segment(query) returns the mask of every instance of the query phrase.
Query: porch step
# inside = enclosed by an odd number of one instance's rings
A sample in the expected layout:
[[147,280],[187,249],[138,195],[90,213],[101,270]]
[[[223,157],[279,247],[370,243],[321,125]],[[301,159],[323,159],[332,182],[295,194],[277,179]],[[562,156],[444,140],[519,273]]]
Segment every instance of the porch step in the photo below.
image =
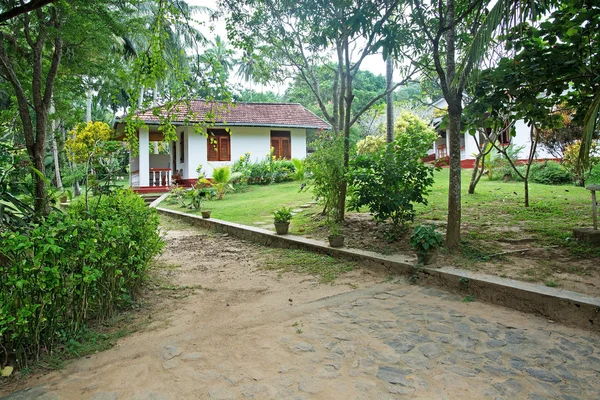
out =
[[145,195],[140,195],[147,205],[148,205],[157,199],[162,195],[160,194],[143,194]]

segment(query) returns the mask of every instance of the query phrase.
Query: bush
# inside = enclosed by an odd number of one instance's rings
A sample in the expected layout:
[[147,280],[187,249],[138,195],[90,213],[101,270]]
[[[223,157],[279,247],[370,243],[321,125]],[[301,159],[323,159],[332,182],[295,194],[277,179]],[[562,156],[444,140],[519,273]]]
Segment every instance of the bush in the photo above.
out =
[[584,164],[579,157],[581,142],[578,141],[566,147],[563,159],[563,165],[573,176],[575,183],[579,186],[585,186],[585,182],[590,178],[594,169],[600,162],[600,147],[596,141],[593,141],[590,147],[590,150],[588,162]]
[[32,357],[38,358],[43,349],[50,352],[56,344],[76,338],[89,319],[103,319],[109,317],[117,307],[128,304],[134,299],[145,277],[150,261],[161,251],[163,244],[158,232],[159,221],[155,210],[147,207],[142,199],[130,191],[122,191],[102,198],[97,206],[90,215],[82,201],[76,202],[68,214],[56,211],[50,214],[46,220],[24,233],[9,231],[0,234],[3,245],[0,249],[0,359],[8,358],[24,367]]
[[284,159],[277,159],[273,154],[273,148],[270,153],[262,160],[255,162],[250,162],[250,153],[247,153],[234,163],[232,170],[234,172],[240,172],[242,175],[241,181],[250,184],[264,185],[288,181],[293,181],[295,178],[296,170],[292,161]]
[[342,195],[340,183],[344,181],[344,139],[341,134],[335,135],[330,132],[321,132],[313,144],[315,151],[306,158],[305,165],[306,169],[312,174],[313,180],[313,193],[318,200],[324,205],[324,209],[334,220],[338,220],[340,214],[339,209],[340,200]]
[[389,240],[395,239],[403,228],[405,224],[414,220],[415,212],[413,204],[420,203],[427,204],[426,196],[433,183],[433,174],[434,168],[426,165],[421,161],[436,137],[436,133],[423,122],[413,117],[401,119],[397,125],[396,138],[392,143],[388,143],[383,150],[373,153],[366,153],[355,158],[350,165],[349,182],[351,186],[349,209],[359,211],[361,207],[367,206],[377,222],[382,222],[390,219],[392,223],[392,229],[389,233]]
[[552,161],[548,161],[541,163],[535,163],[531,165],[530,174],[530,181],[542,184],[554,185],[567,184],[572,182],[572,175],[563,166],[556,162]]

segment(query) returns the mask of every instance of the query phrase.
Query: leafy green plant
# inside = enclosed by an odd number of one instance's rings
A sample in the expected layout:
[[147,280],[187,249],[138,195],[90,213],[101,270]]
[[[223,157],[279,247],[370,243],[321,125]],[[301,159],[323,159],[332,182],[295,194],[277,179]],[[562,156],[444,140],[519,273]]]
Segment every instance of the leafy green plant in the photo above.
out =
[[443,241],[442,234],[437,231],[435,225],[418,225],[414,230],[410,238],[410,243],[413,248],[416,252],[424,253],[432,249],[438,248],[443,245]]
[[140,197],[130,191],[123,191],[103,197],[95,209],[88,211],[84,201],[79,200],[73,203],[67,214],[55,210],[44,220],[32,226],[26,233],[10,230],[0,233],[0,311],[0,359],[12,359],[23,368],[31,358],[36,358],[44,348],[49,352],[59,343],[66,343],[78,335],[90,319],[104,319],[109,317],[117,307],[130,304],[135,298],[144,280],[151,259],[160,252],[164,244],[158,232],[158,217],[156,210],[148,208]]
[[235,190],[232,183],[242,177],[242,174],[239,172],[231,172],[230,166],[224,166],[222,167],[214,168],[212,180],[204,178],[200,179],[199,182],[206,185],[213,187],[216,191],[217,196],[218,200],[222,200],[225,194],[229,192]]
[[315,149],[305,160],[306,167],[312,175],[313,180],[312,185],[313,194],[324,207],[323,214],[330,213],[337,220],[341,214],[339,209],[339,205],[342,197],[342,189],[341,182],[345,180],[344,163],[344,140],[341,134],[334,135],[329,132],[321,132],[312,144]]
[[287,208],[283,205],[280,209],[273,212],[274,218],[274,222],[277,223],[288,223],[293,217],[292,211],[291,213],[292,208]]
[[581,141],[576,141],[565,149],[563,157],[563,165],[573,176],[576,184],[580,186],[584,186],[586,180],[588,180],[596,165],[600,164],[600,147],[597,142],[593,141],[590,147],[590,153],[587,162],[583,162],[579,155],[581,146]]
[[341,235],[341,231],[339,223],[336,222],[332,220],[333,221],[329,222],[329,234],[332,236],[337,236]]
[[304,165],[303,161],[297,158],[292,158],[291,161],[294,167],[295,172],[294,175],[294,180],[302,182],[305,178],[305,174]]
[[415,117],[406,115],[398,122],[396,139],[391,143],[387,143],[383,150],[378,152],[366,153],[357,157],[351,162],[348,177],[351,188],[349,206],[351,210],[359,211],[362,207],[367,206],[373,215],[376,221],[381,222],[391,219],[392,227],[388,234],[389,240],[395,240],[406,224],[413,221],[416,213],[414,207],[415,203],[427,204],[426,196],[433,183],[433,175],[435,168],[425,165],[421,160],[426,154],[437,134],[422,121]]
[[547,161],[545,162],[532,164],[530,173],[531,175],[530,179],[534,182],[543,184],[554,185],[566,184],[572,182],[573,178],[572,174],[568,170],[558,163],[553,161]]

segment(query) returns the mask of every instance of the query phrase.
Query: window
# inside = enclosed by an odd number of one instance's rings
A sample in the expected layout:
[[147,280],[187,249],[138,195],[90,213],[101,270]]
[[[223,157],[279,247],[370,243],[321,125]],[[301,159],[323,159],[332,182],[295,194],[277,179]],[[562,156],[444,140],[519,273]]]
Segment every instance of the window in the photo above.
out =
[[230,140],[230,135],[227,130],[219,129],[221,130],[213,129],[208,129],[207,146],[207,161],[231,161]]
[[274,150],[274,156],[278,159],[282,158],[287,159],[291,159],[291,139],[289,131],[271,131],[271,146]]

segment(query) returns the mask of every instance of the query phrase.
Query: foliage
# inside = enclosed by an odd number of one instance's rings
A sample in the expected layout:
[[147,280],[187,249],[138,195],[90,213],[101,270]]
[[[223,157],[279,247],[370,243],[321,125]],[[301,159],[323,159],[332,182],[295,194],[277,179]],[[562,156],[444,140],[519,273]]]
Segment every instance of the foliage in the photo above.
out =
[[410,243],[413,248],[418,252],[425,253],[431,249],[435,249],[440,247],[443,245],[442,234],[437,231],[435,225],[419,225],[415,227],[413,232],[410,238]]
[[567,184],[572,182],[573,178],[572,174],[562,165],[554,161],[546,161],[542,163],[534,163],[531,167],[531,181],[542,184],[553,185]]
[[[270,70],[262,77],[263,82],[282,81],[294,74],[302,79],[324,118],[330,124],[335,135],[343,133],[342,173],[340,177],[337,211],[340,219],[344,219],[347,189],[346,174],[350,156],[350,136],[351,128],[371,106],[385,97],[386,89],[374,94],[371,89],[364,93],[358,92],[358,76],[363,62],[367,56],[382,51],[385,58],[391,53],[389,25],[396,13],[399,2],[383,0],[365,2],[357,0],[348,1],[302,0],[294,2],[279,0],[222,0],[228,14],[227,23],[233,43],[244,51],[246,57],[258,53],[265,61]],[[392,91],[407,81],[409,76],[415,73],[416,68],[409,67],[401,69],[405,77],[402,81],[390,86],[387,90]],[[332,76],[331,80],[321,81],[318,74],[324,69]],[[332,53],[337,55],[335,62],[329,65],[325,61]],[[364,104],[361,108],[353,106],[355,102]]]
[[[106,123],[102,122],[93,122],[91,121],[86,124],[82,123],[77,125],[75,129],[71,131],[65,145],[69,159],[75,163],[84,165],[84,176],[86,185],[85,194],[85,200],[86,208],[89,208],[88,200],[90,190],[92,190],[101,197],[103,193],[111,191],[111,181],[122,169],[122,161],[125,151],[118,141],[110,140],[112,131]],[[100,177],[105,180],[104,187],[100,186]]]
[[217,189],[212,187],[207,187],[207,185],[199,181],[190,189],[185,191],[183,197],[189,200],[189,204],[185,204],[183,199],[176,191],[175,196],[181,204],[192,209],[201,210],[202,208],[203,201],[210,200],[213,196],[217,195]]
[[312,175],[313,179],[312,191],[318,201],[324,205],[324,211],[335,215],[334,219],[339,221],[341,213],[339,209],[340,199],[342,195],[342,190],[341,183],[344,179],[344,139],[340,134],[336,135],[328,132],[321,132],[313,143],[315,151],[308,156],[305,161],[306,167]]
[[349,182],[351,186],[351,198],[349,204],[350,209],[358,211],[366,205],[377,221],[382,222],[391,219],[392,229],[388,237],[393,240],[397,237],[405,224],[414,220],[416,213],[414,207],[415,203],[427,204],[426,197],[430,188],[433,184],[433,168],[426,165],[421,161],[437,136],[435,132],[423,122],[407,115],[397,123],[394,141],[387,144],[383,150],[375,153],[369,153],[358,156],[352,161],[349,176]]
[[559,113],[562,117],[562,126],[558,128],[542,129],[540,133],[540,144],[546,148],[555,158],[562,159],[565,151],[567,147],[583,137],[583,127],[573,122],[573,116],[567,110],[559,111]]
[[277,223],[289,223],[293,216],[291,207],[287,208],[283,205],[280,209],[273,212],[274,218],[274,222]]
[[82,202],[75,202],[68,214],[53,212],[42,222],[36,225],[25,234],[14,231],[6,231],[0,234],[3,245],[0,249],[0,344],[0,360],[9,357],[24,368],[32,357],[37,358],[43,350],[50,352],[58,344],[76,336],[90,319],[109,317],[116,307],[126,305],[134,299],[144,279],[151,259],[162,250],[163,243],[157,231],[159,221],[155,210],[147,207],[142,199],[130,190],[104,197],[93,215],[89,215]]
[[297,158],[292,158],[291,161],[294,167],[295,172],[294,173],[294,180],[298,181],[303,182],[305,178],[305,172],[304,165],[303,161]]
[[[250,160],[250,153],[245,153],[239,160],[234,163],[232,171],[242,173],[241,181],[250,184],[256,184],[263,185],[282,182],[296,180],[299,176],[293,160],[277,159],[273,154],[273,149],[272,147],[270,153],[266,155],[264,159],[254,162]],[[302,170],[304,169],[301,163]]]
[[370,135],[361,140],[356,143],[357,151],[357,155],[360,155],[368,153],[372,153],[380,151],[385,147],[386,139],[383,135]]
[[590,146],[590,154],[586,162],[580,158],[580,153],[581,141],[577,141],[569,146],[565,149],[563,160],[563,166],[572,174],[576,184],[580,186],[584,186],[587,179],[589,178],[592,171],[596,165],[600,164],[600,146],[594,141]]
[[69,139],[67,139],[65,146],[67,148],[69,159],[77,163],[87,163],[91,157],[100,156],[103,154],[104,150],[101,146],[102,143],[108,141],[111,136],[111,129],[106,123],[100,122],[93,122],[91,121],[86,124],[82,123],[77,125],[75,129],[69,133]]
[[28,172],[28,159],[24,148],[17,148],[10,144],[5,142],[0,142],[0,233],[6,228],[11,229],[24,228],[31,222],[36,219],[35,211],[31,205],[32,201],[26,177]]
[[218,200],[222,200],[225,194],[230,191],[234,191],[233,182],[240,179],[243,175],[239,172],[231,172],[230,166],[222,166],[224,167],[213,168],[213,176],[211,180],[204,178],[200,179],[199,182],[205,185],[207,185],[215,189]]
[[515,146],[513,143],[504,148],[506,156],[495,149],[496,148],[491,149],[485,157],[485,165],[487,169],[487,174],[489,179],[492,180],[502,179],[506,175],[513,176],[513,170],[507,158],[510,158],[514,165],[517,161],[520,153],[524,147],[522,146]]

